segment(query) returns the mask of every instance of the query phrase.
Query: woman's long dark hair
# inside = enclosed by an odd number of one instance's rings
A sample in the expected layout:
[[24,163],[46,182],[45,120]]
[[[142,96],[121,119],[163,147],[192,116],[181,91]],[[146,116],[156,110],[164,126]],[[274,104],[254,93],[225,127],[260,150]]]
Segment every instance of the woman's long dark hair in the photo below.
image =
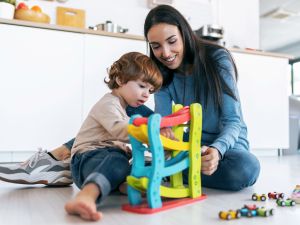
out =
[[[181,13],[171,6],[165,5],[161,5],[152,9],[147,15],[144,26],[144,35],[147,40],[148,31],[152,28],[151,27],[160,23],[164,23],[177,26],[182,36],[184,47],[184,55],[182,65],[180,66],[184,71],[188,71],[188,69],[192,64],[192,73],[194,74],[195,88],[195,102],[199,102],[206,106],[208,101],[212,100],[216,109],[219,111],[223,102],[222,93],[224,92],[236,100],[237,100],[237,97],[228,86],[220,75],[221,65],[217,64],[215,59],[213,59],[212,53],[216,50],[221,48],[228,52],[235,72],[235,80],[237,80],[237,70],[233,58],[227,49],[213,43],[201,39],[196,36],[188,23]],[[150,57],[155,61],[162,73],[164,79],[163,86],[167,85],[172,81],[174,70],[169,69],[165,66],[155,57],[151,47],[149,47],[150,51]]]

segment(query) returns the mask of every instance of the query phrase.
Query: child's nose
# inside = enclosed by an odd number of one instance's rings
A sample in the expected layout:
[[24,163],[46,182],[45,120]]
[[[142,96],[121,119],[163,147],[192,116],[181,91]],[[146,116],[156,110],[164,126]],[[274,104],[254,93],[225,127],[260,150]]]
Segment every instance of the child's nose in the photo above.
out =
[[143,95],[146,99],[147,98],[150,96],[150,92],[149,91],[145,91]]

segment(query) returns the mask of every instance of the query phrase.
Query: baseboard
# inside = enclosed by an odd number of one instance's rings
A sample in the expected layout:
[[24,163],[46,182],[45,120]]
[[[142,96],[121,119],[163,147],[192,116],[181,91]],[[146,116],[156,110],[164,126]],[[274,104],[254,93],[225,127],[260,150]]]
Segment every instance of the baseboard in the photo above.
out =
[[259,157],[264,156],[278,156],[278,149],[251,149],[251,153],[255,154],[254,155]]
[[11,163],[22,162],[26,160],[33,155],[37,151],[1,151],[0,154],[0,163]]

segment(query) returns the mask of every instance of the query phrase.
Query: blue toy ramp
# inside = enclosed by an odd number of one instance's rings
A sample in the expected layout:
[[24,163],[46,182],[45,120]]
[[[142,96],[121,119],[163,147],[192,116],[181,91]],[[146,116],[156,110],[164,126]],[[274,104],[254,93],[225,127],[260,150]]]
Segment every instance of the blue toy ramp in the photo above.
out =
[[149,207],[147,202],[146,201],[141,204],[135,206],[128,204],[126,204],[122,205],[122,210],[134,213],[141,214],[152,214],[167,210],[173,208],[186,205],[199,201],[206,199],[208,197],[204,194],[199,197],[195,198],[191,198],[171,199],[164,199],[162,203],[162,207],[158,208],[151,208]]

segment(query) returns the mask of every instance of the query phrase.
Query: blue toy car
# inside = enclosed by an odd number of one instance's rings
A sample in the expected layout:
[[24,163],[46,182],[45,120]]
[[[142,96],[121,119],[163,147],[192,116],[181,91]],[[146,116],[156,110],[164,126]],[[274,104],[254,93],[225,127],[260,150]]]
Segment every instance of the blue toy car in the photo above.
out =
[[241,215],[242,216],[250,217],[254,217],[257,216],[257,209],[256,205],[244,205],[244,207],[240,209]]

